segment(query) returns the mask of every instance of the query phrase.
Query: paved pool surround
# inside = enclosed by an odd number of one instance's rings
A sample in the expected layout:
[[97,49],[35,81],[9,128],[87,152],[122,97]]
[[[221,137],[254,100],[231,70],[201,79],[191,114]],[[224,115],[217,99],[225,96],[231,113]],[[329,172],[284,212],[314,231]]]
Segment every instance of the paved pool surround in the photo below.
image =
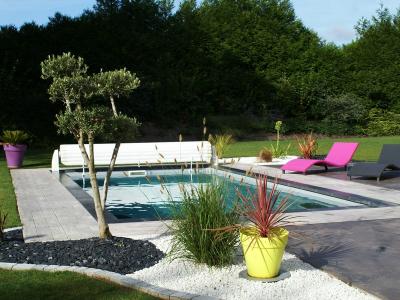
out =
[[[253,173],[264,174],[271,176],[277,175],[294,186],[311,186],[315,188],[332,190],[382,202],[382,206],[374,207],[293,213],[297,218],[296,231],[303,231],[312,239],[305,239],[297,244],[290,244],[288,250],[315,266],[335,275],[348,283],[361,288],[384,299],[398,299],[396,286],[400,280],[400,266],[394,261],[399,261],[400,248],[393,247],[393,239],[399,239],[398,228],[400,221],[400,191],[376,185],[344,180],[318,175],[318,173],[307,175],[289,173],[284,175],[276,168],[261,166],[254,167],[244,164],[228,165],[232,170],[245,172],[251,169]],[[91,206],[93,205],[90,197],[81,202],[60,181],[58,177],[52,174],[46,169],[20,169],[11,171],[17,197],[18,206],[24,229],[24,236],[27,242],[88,238],[97,235],[97,226]],[[121,222],[108,215],[111,230],[114,235],[128,237],[153,234],[160,237],[167,232],[167,222],[154,221],[148,222]],[[346,244],[346,239],[352,239],[351,251],[342,255],[342,261],[325,255],[335,254],[335,245]],[[388,270],[388,272],[382,271],[382,267]]]

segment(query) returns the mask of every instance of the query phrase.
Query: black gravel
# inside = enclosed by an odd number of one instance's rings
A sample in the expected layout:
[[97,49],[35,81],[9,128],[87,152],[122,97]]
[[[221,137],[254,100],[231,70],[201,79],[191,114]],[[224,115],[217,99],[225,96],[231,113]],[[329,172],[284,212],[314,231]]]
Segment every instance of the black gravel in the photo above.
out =
[[106,270],[123,274],[128,274],[152,266],[164,257],[164,253],[159,250],[150,241],[135,240],[119,237],[115,237],[103,240],[98,238],[94,238],[78,240],[62,241],[42,242],[24,243],[21,230],[14,230],[16,231],[7,232],[5,238],[0,244],[0,261],[3,262],[56,265],[71,266],[77,266],[95,268]]

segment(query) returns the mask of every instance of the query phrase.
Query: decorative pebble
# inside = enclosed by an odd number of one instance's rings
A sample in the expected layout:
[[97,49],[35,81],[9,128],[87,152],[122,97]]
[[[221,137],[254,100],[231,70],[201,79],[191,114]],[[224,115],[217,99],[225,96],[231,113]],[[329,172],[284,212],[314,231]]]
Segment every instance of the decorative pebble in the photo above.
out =
[[6,262],[17,263],[46,264],[72,266],[81,266],[106,270],[123,274],[131,273],[152,266],[164,257],[164,253],[157,249],[155,245],[147,241],[118,237],[104,240],[96,238],[77,240],[24,243],[21,230],[17,233],[12,231],[6,233],[5,241],[0,242],[0,262]]

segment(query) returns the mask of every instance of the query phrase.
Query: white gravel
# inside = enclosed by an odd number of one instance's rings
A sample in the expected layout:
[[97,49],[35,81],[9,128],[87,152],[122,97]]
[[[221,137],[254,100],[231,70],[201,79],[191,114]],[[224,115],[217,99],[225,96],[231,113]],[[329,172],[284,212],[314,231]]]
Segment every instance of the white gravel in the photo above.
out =
[[[291,272],[291,277],[277,283],[262,283],[239,278],[238,273],[246,268],[243,263],[238,263],[230,267],[220,268],[210,268],[203,265],[198,265],[185,261],[175,261],[171,262],[166,259],[151,267],[128,275],[134,278],[165,288],[224,299],[249,299],[253,300],[264,299],[317,299],[321,300],[330,299],[355,299],[377,299],[377,298],[358,289],[349,286],[328,274],[313,267],[290,254],[285,253],[281,267]],[[149,239],[161,250],[167,252],[170,242],[170,237],[154,237]],[[132,238],[150,238],[146,237],[132,236]]]

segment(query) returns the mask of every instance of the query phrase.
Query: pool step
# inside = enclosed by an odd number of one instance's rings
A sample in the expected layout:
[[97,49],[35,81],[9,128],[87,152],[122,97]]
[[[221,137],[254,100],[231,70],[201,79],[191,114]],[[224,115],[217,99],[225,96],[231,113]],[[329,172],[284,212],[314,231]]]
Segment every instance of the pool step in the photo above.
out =
[[130,171],[125,171],[124,174],[129,177],[146,177],[147,175],[147,171],[145,170],[128,170]]

